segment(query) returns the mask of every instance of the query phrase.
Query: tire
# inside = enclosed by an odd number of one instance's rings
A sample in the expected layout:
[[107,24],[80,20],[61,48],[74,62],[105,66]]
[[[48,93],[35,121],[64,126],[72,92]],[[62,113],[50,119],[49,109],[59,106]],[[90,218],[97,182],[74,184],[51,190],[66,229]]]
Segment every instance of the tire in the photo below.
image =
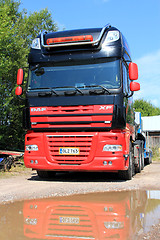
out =
[[121,179],[126,180],[131,180],[135,173],[135,168],[132,158],[133,160],[132,151],[132,145],[130,142],[130,146],[129,159],[129,166],[127,170],[125,170],[119,171],[119,175]]
[[6,171],[7,169],[7,157],[3,157],[3,161],[0,163],[2,163],[2,167],[3,171]]
[[144,167],[144,157],[143,146],[143,142],[141,142],[140,145],[140,150],[138,163],[138,167],[136,167],[136,173],[140,173],[142,169],[143,171]]
[[50,171],[45,171],[37,170],[37,173],[40,178],[45,179],[53,178],[55,176],[56,172]]
[[140,173],[142,168],[142,156],[141,152],[139,153],[138,166],[135,168],[136,172],[136,173]]
[[149,159],[149,164],[153,163],[152,162],[152,156],[150,156]]
[[141,160],[141,170],[145,169],[144,168],[144,152],[142,147]]
[[145,158],[145,164],[148,165],[152,163],[152,153],[149,149],[149,153],[147,158]]
[[149,157],[148,157],[146,158],[145,159],[145,165],[149,165]]

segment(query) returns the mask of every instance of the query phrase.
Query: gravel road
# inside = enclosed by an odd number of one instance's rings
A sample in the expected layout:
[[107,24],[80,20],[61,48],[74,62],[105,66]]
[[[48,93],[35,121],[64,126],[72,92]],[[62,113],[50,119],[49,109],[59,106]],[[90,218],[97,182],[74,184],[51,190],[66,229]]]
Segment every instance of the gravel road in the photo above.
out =
[[130,190],[139,189],[152,190],[150,189],[160,190],[160,163],[153,163],[153,164],[146,166],[142,172],[134,176],[132,180],[128,181],[122,181],[117,178],[116,174],[100,173],[69,173],[57,174],[53,179],[47,180],[41,180],[37,175],[36,171],[27,171],[23,174],[18,175],[7,178],[0,178],[0,203],[24,199],[28,199],[41,198],[55,196],[62,196],[76,194],[80,193],[98,192],[113,191]]

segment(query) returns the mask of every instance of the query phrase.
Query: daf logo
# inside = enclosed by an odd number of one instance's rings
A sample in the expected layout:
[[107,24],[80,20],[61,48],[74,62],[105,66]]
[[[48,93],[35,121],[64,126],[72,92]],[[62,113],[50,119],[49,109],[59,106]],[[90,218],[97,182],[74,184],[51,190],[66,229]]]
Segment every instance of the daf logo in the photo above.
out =
[[39,112],[46,111],[46,108],[31,108],[31,112]]
[[112,106],[100,106],[99,110],[105,110],[112,109]]

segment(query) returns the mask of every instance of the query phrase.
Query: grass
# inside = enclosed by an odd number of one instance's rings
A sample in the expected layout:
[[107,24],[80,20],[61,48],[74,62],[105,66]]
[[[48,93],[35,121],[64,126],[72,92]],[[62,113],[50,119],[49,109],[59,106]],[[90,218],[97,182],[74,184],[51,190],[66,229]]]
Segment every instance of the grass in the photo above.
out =
[[153,147],[152,146],[153,160],[154,161],[160,161],[160,148],[157,146]]
[[3,178],[8,178],[12,176],[17,176],[26,174],[30,172],[32,170],[27,168],[26,168],[24,164],[23,159],[20,159],[20,162],[19,160],[17,165],[16,163],[14,167],[13,164],[11,168],[9,171],[5,171],[1,170],[0,173],[0,179]]

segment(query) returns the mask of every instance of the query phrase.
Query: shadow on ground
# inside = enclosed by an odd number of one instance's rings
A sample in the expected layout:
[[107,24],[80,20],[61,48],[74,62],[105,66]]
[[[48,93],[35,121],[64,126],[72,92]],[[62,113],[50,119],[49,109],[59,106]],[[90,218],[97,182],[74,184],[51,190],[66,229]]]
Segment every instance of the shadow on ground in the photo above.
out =
[[124,181],[119,179],[119,177],[117,173],[113,173],[95,172],[70,172],[56,173],[56,175],[53,174],[53,178],[51,175],[51,177],[47,179],[43,179],[38,176],[36,172],[33,172],[30,178],[27,179],[30,181],[48,181],[57,182],[55,181],[62,182],[124,182]]

